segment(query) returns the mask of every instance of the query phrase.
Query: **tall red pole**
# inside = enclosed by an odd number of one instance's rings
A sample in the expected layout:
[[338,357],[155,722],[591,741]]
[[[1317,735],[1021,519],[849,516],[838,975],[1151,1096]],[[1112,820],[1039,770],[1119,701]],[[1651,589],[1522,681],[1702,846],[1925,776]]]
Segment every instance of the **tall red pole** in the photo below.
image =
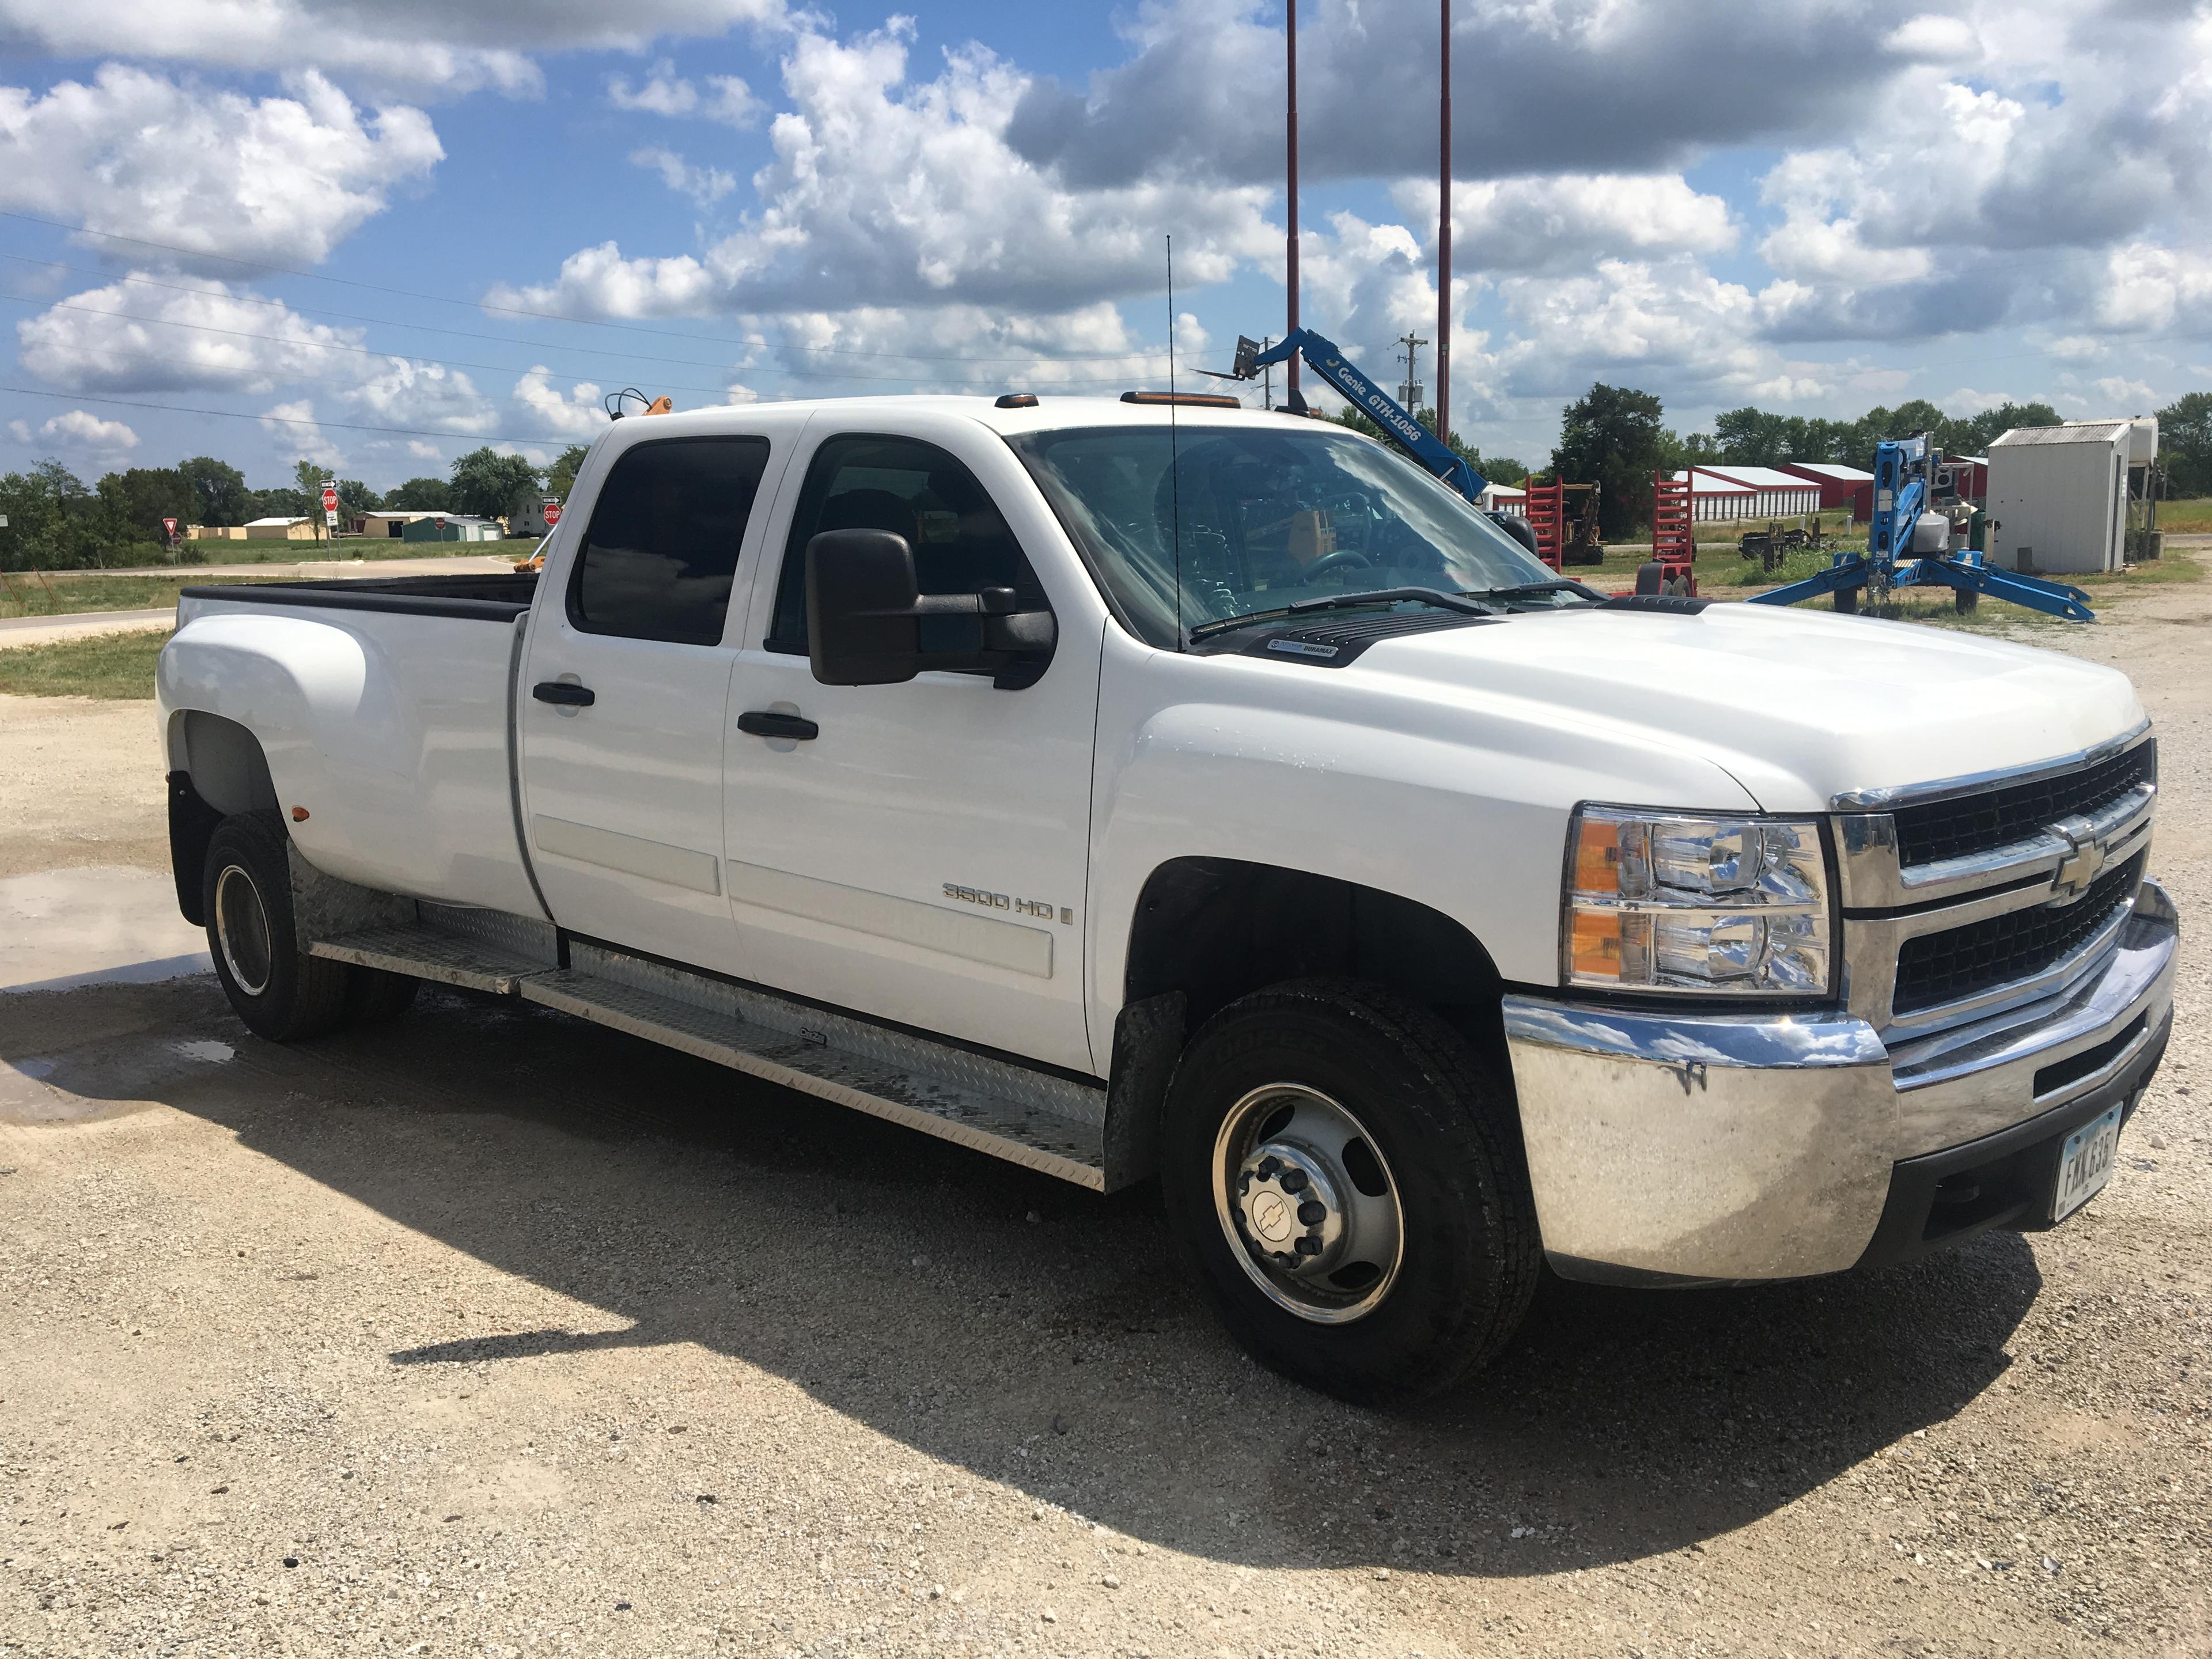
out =
[[1437,436],[1449,445],[1451,437],[1449,414],[1449,380],[1451,325],[1451,135],[1450,0],[1440,0],[1441,32],[1440,127],[1438,260],[1438,317],[1436,331],[1436,418]]
[[[1297,48],[1297,0],[1286,0],[1287,100],[1286,129],[1288,205],[1287,210],[1286,272],[1288,330],[1294,335],[1299,327],[1298,140]],[[1290,404],[1295,408],[1299,401],[1299,359],[1294,354],[1285,364]]]

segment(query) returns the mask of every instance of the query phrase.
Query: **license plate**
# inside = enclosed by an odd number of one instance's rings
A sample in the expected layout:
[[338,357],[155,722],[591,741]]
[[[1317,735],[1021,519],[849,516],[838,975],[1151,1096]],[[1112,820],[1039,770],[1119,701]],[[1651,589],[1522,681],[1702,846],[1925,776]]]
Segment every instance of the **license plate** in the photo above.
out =
[[2068,1137],[2062,1148],[2051,1214],[2053,1222],[2063,1219],[2106,1185],[2113,1169],[2123,1109],[2117,1105]]

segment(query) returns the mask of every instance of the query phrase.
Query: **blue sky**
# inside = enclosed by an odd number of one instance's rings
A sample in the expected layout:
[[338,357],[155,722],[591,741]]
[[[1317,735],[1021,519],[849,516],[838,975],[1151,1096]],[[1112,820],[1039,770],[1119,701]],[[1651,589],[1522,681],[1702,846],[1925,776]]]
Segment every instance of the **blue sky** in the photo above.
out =
[[[698,403],[950,388],[1112,392],[1165,379],[1164,237],[1175,235],[1183,361],[1224,367],[1236,336],[1282,328],[1282,10],[1255,0],[1168,0],[1132,7],[931,3],[907,12],[806,9],[787,0],[640,0],[471,8],[416,0],[0,0],[0,306],[13,358],[1,375],[0,471],[53,454],[83,474],[213,452],[272,483],[303,457],[383,488],[487,439],[544,458],[597,429],[600,395],[627,384]],[[2142,0],[2058,6],[1970,0],[1917,14],[1847,0],[1777,0],[1750,9],[1645,0],[1455,0],[1455,427],[1489,452],[1542,460],[1565,403],[1596,379],[1657,392],[1685,432],[1741,404],[1840,417],[1917,395],[1960,411],[2042,397],[2075,416],[2143,412],[2209,380],[2212,259],[2204,235],[2212,31],[2206,8]],[[1306,0],[1301,9],[1304,314],[1390,385],[1396,336],[1435,334],[1435,0]]]

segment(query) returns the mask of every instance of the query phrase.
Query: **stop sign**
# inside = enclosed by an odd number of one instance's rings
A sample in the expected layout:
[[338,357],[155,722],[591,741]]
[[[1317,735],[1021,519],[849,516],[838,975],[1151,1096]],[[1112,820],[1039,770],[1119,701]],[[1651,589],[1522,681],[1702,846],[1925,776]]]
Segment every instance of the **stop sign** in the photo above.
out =
[[544,520],[549,528],[557,525],[562,514],[562,506],[556,501],[549,501],[544,504]]
[[322,492],[321,497],[322,504],[325,511],[335,510],[338,503],[337,493],[334,488],[326,486]]

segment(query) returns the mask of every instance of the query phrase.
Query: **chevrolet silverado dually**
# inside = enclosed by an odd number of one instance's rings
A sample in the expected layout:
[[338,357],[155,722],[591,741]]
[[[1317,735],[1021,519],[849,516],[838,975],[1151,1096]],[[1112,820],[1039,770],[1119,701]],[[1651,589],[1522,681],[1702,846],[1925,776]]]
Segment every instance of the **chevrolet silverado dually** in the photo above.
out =
[[1016,396],[866,399],[709,409],[619,421],[597,438],[537,572],[185,589],[158,678],[178,896],[242,1022],[280,1042],[399,1014],[424,980],[526,1000],[788,1086],[792,1110],[852,1108],[1104,1192],[1154,1177],[1197,1276],[1239,1340],[1283,1372],[1355,1400],[1401,1400],[1447,1387],[1508,1342],[1541,1273],[1651,1287],[1771,1280],[1895,1262],[1989,1229],[2054,1226],[2096,1192],[2168,1038],[2178,915],[2148,876],[2157,749],[2126,677],[2057,653],[1895,621],[1595,591],[1551,572],[1466,501],[1398,453],[1325,421],[1169,404]]

